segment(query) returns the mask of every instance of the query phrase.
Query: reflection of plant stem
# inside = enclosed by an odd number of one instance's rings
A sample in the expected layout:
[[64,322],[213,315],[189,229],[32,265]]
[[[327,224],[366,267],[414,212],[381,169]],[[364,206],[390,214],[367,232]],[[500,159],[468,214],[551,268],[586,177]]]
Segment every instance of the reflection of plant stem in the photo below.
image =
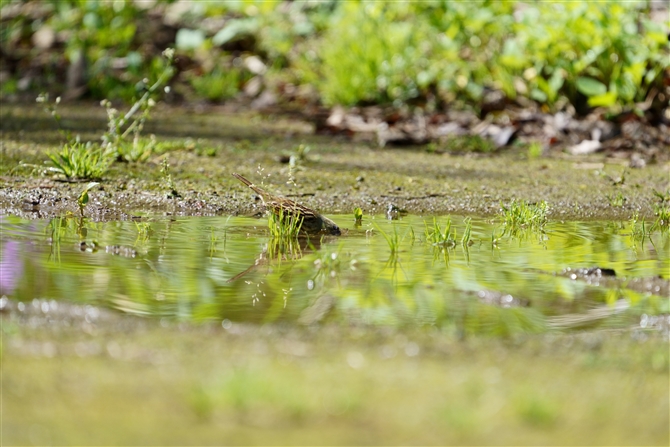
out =
[[470,264],[470,258],[469,245],[465,244],[463,245],[463,249],[465,256],[466,262],[469,267]]
[[[211,260],[216,252],[216,249],[217,237],[214,233],[214,227],[210,228],[210,233],[209,254],[210,260]],[[224,232],[224,236],[225,238],[225,234]]]
[[51,244],[51,248],[48,260],[52,262],[55,254],[55,262],[60,263],[60,246],[62,234],[61,231],[63,220],[64,219],[59,217],[51,220],[49,224],[50,232]]
[[87,234],[87,230],[84,226],[84,222],[85,218],[83,215],[83,211],[82,210],[82,215],[77,221],[77,233],[80,237],[82,240],[86,238]]
[[450,263],[450,258],[449,251],[452,247],[441,245],[439,246],[433,246],[433,260],[434,262],[438,260],[439,255],[442,254],[444,262],[445,262],[445,266],[448,267]]

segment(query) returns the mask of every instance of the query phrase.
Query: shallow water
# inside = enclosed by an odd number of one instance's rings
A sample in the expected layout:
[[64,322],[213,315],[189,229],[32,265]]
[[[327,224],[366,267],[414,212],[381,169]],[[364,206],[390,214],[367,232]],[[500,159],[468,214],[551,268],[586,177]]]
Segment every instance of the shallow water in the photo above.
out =
[[76,217],[28,221],[6,216],[0,221],[1,283],[3,306],[13,302],[20,313],[31,305],[47,313],[61,302],[97,305],[140,316],[191,322],[218,321],[225,327],[235,322],[283,322],[290,325],[310,325],[328,322],[372,326],[437,326],[448,333],[504,335],[573,329],[626,327],[652,322],[657,315],[667,314],[670,277],[670,238],[667,233],[654,233],[642,240],[635,236],[629,222],[549,222],[543,232],[504,234],[500,223],[473,218],[470,245],[461,243],[467,221],[458,216],[436,218],[443,228],[451,218],[455,244],[445,246],[428,243],[424,230],[434,219],[411,215],[391,222],[382,216],[367,219],[357,228],[350,216],[331,216],[345,231],[344,236],[279,243],[269,237],[266,220],[242,217],[190,218],[147,217],[137,221],[93,222]]

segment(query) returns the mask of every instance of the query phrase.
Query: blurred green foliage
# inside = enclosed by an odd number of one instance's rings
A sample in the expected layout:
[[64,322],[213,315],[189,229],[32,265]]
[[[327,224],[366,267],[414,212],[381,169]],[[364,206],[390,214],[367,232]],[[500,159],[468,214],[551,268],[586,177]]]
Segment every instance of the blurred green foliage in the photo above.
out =
[[[273,89],[281,93],[303,86],[309,101],[346,105],[389,103],[398,106],[409,104],[431,109],[454,103],[479,107],[487,90],[500,90],[512,101],[523,97],[554,109],[571,104],[581,113],[596,105],[619,109],[644,100],[653,89],[661,90],[670,72],[670,47],[667,34],[670,20],[662,23],[651,21],[648,1],[502,2],[495,0],[456,2],[441,0],[420,2],[362,1],[297,2],[248,0],[229,2],[181,2],[158,0],[154,2],[61,0],[49,2],[2,0],[2,58],[10,61],[1,92],[4,96],[22,89],[59,88],[66,68],[83,55],[87,62],[85,80],[89,95],[99,98],[134,100],[162,70],[161,50],[176,46],[179,72],[173,80],[176,93],[188,99],[225,100],[238,94],[254,76],[262,81],[251,97],[261,89]],[[53,32],[54,44],[33,45],[36,34]],[[32,87],[20,82],[28,67],[39,74],[27,78]],[[263,67],[246,64],[250,55],[263,62]]]

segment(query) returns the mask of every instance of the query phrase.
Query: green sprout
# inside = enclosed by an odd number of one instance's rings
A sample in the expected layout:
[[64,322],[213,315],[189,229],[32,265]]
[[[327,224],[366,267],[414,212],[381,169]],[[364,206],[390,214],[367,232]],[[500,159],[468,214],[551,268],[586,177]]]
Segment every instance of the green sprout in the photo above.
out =
[[605,195],[608,200],[611,207],[623,207],[625,203],[627,200],[619,190],[615,195]]
[[528,157],[529,159],[533,159],[537,158],[541,156],[543,152],[543,148],[541,143],[536,141],[533,141],[528,147]]
[[89,196],[88,192],[93,188],[101,184],[97,182],[89,182],[84,189],[80,194],[77,200],[81,215],[84,216],[84,209],[89,201]]
[[463,236],[461,240],[462,247],[466,247],[472,244],[471,235],[472,226],[471,217],[470,219],[469,217],[464,220],[465,226],[464,232]]
[[354,211],[355,224],[358,226],[360,226],[362,222],[363,214],[362,209],[359,207],[357,207]]
[[392,255],[393,255],[398,253],[400,244],[403,238],[399,236],[397,224],[393,226],[393,232],[391,235],[383,230],[375,223],[376,228],[384,238],[387,242],[390,249]]
[[291,211],[280,208],[279,213],[271,213],[269,217],[268,224],[271,236],[276,239],[293,239],[297,238],[303,223],[303,217],[290,212]]
[[169,157],[165,156],[162,161],[160,173],[162,174],[164,183],[166,187],[169,191],[170,197],[179,197],[181,196],[177,190],[170,173]]
[[507,206],[501,206],[501,210],[499,216],[503,221],[505,228],[504,233],[515,235],[524,230],[539,231],[543,231],[545,225],[547,221],[547,215],[548,207],[547,203],[543,201],[538,204],[530,204],[525,201],[518,201],[515,199]]
[[652,231],[657,230],[666,231],[670,230],[670,207],[663,204],[655,206],[655,211],[656,219],[652,227]]
[[434,245],[451,246],[455,246],[455,234],[451,233],[452,222],[450,217],[447,217],[445,227],[443,230],[435,217],[431,228],[424,220],[425,228],[424,234],[426,240]]

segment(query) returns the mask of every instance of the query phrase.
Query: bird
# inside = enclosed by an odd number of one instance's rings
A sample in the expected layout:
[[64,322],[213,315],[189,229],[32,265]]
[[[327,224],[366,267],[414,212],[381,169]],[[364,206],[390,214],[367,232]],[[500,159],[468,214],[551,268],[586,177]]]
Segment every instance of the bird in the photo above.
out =
[[284,213],[302,220],[300,232],[307,234],[316,234],[341,235],[341,230],[334,221],[307,207],[286,198],[276,196],[269,193],[251,182],[240,174],[234,173],[232,175],[250,188],[260,196],[267,210],[277,215]]

